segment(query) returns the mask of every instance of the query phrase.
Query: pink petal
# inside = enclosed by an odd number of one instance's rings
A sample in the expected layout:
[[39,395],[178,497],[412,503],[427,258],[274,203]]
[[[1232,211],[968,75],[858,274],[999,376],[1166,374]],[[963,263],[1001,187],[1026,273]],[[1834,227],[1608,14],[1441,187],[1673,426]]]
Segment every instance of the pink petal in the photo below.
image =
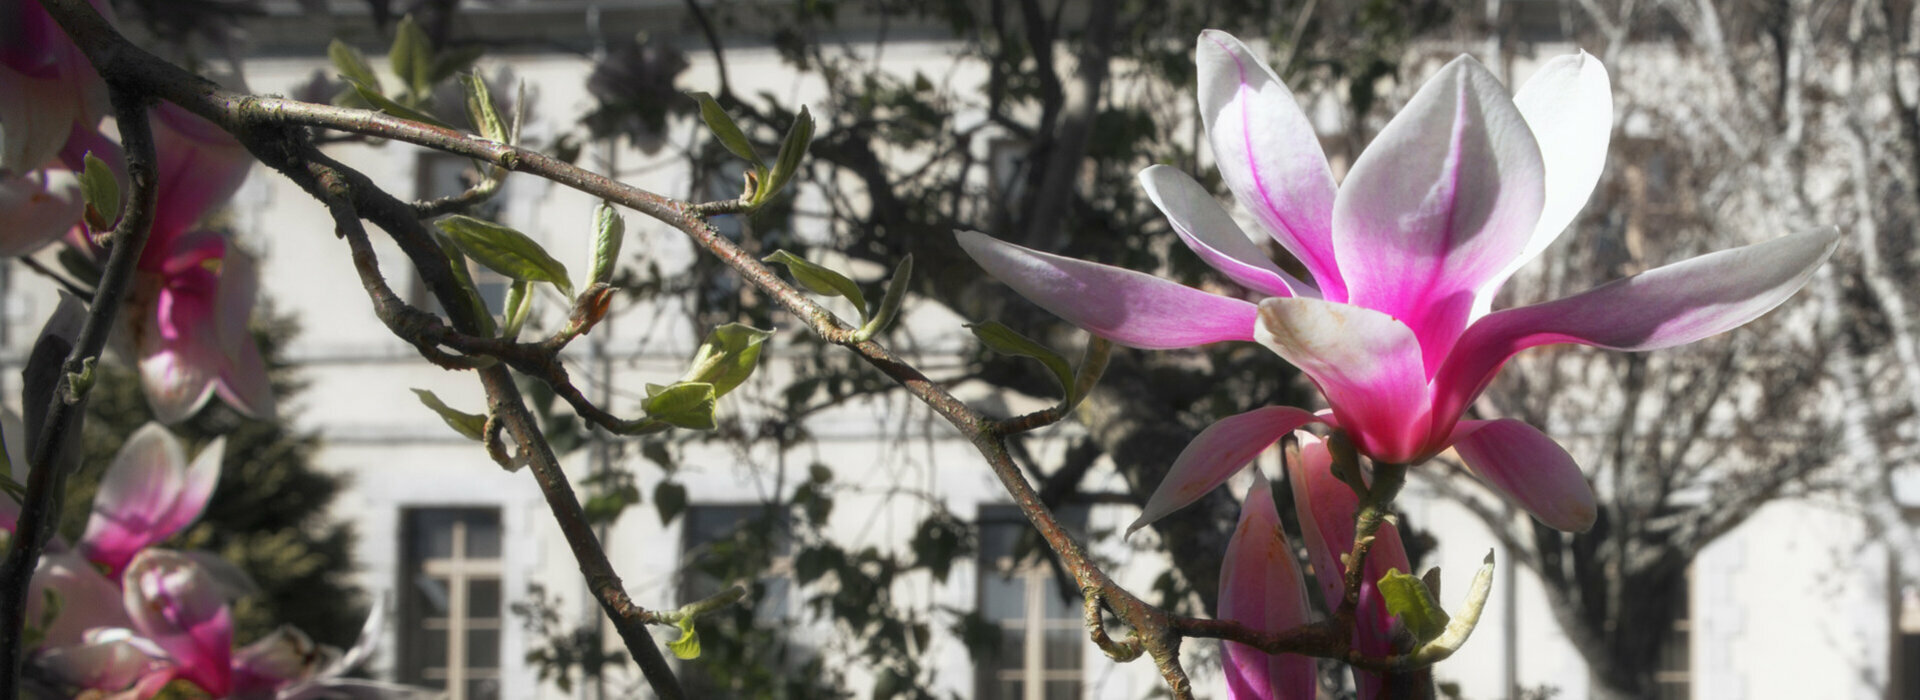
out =
[[0,176],[16,176],[45,167],[55,161],[75,120],[82,116],[82,86],[57,74],[37,77],[0,65]]
[[150,698],[173,677],[172,671],[142,650],[138,644],[125,639],[112,639],[87,642],[46,650],[35,657],[34,663],[54,677],[66,683],[90,690],[118,691],[134,685],[138,691],[130,695],[136,698]]
[[1574,459],[1554,440],[1529,424],[1514,419],[1502,419],[1492,421],[1462,420],[1454,433],[1453,447],[1470,472],[1488,486],[1550,527],[1566,532],[1584,532],[1594,524],[1597,514],[1595,496]]
[[1499,80],[1466,55],[1444,67],[1380,133],[1352,167],[1335,201],[1333,244],[1348,286],[1349,302],[1387,313],[1408,326],[1419,340],[1429,377],[1467,324],[1476,293],[1518,257],[1532,235],[1541,211],[1543,179],[1540,148]]
[[[1240,519],[1227,548],[1220,575],[1219,618],[1240,623],[1255,630],[1277,632],[1294,628],[1309,622],[1309,610],[1297,562],[1281,528],[1281,524],[1267,480],[1258,473],[1243,502]],[[1270,700],[1314,698],[1317,678],[1312,658],[1293,654],[1269,654],[1238,643],[1226,642],[1224,668],[1232,698]]]
[[1373,459],[1394,462],[1416,461],[1437,448],[1429,446],[1429,395],[1418,341],[1407,327],[1386,314],[1362,307],[1320,300],[1275,298],[1262,301],[1257,339],[1312,378],[1327,399],[1339,424],[1349,432],[1359,450]]
[[1543,211],[1533,233],[1519,256],[1481,290],[1473,317],[1484,316],[1503,282],[1557,239],[1584,207],[1602,172],[1612,128],[1612,100],[1607,71],[1597,59],[1583,52],[1555,57],[1540,68],[1516,93],[1513,101],[1538,141],[1544,168]]
[[244,181],[253,161],[251,154],[235,139],[211,123],[172,104],[162,102],[153,109],[154,134],[159,173],[154,223],[147,252],[170,250],[172,239],[183,234],[230,198]]
[[217,584],[188,558],[167,550],[147,549],[135,558],[124,575],[124,602],[137,630],[164,650],[180,669],[180,675],[215,697],[225,697],[231,690],[232,624],[229,610]]
[[1296,408],[1280,406],[1262,408],[1221,419],[1204,430],[1185,448],[1143,507],[1143,513],[1127,528],[1129,534],[1193,503],[1223,483],[1276,441],[1301,426],[1318,420],[1312,413]]
[[1199,108],[1223,179],[1243,206],[1252,212],[1278,242],[1303,263],[1326,298],[1344,302],[1347,296],[1331,235],[1336,188],[1315,129],[1290,92],[1267,65],[1230,34],[1208,29],[1199,38],[1196,51],[1199,79]]
[[1261,249],[1250,241],[1232,218],[1208,192],[1183,171],[1155,164],[1138,175],[1142,185],[1152,201],[1168,218],[1176,232],[1188,246],[1208,264],[1243,286],[1268,296],[1290,297],[1302,292],[1307,296],[1317,296],[1317,291],[1278,268]]
[[992,239],[984,234],[964,231],[956,233],[960,245],[983,268],[1033,302],[1077,326],[1118,343],[1142,349],[1181,348],[1228,340],[1252,340],[1256,312],[1252,303],[1209,293],[1134,271],[1047,254]]
[[58,613],[44,630],[42,647],[58,647],[82,644],[87,630],[105,627],[126,627],[131,624],[121,604],[121,592],[115,584],[100,573],[92,564],[75,552],[48,553],[42,557],[31,581],[26,618],[37,625],[46,618],[46,602],[49,592],[58,597]]
[[174,500],[157,523],[155,532],[159,541],[171,536],[195,522],[202,514],[218,482],[222,468],[224,452],[224,436],[211,441],[185,468],[180,478],[180,488]]
[[85,204],[77,177],[65,170],[46,170],[15,177],[0,177],[0,257],[13,257],[31,253],[57,240],[80,220]]
[[156,423],[148,423],[128,438],[103,476],[79,547],[89,558],[118,573],[142,549],[168,537],[178,528],[165,529],[174,519],[174,510],[186,483],[185,456],[177,439]]
[[1839,232],[1830,230],[1785,236],[1771,241],[1708,254],[1618,280],[1577,295],[1550,302],[1492,313],[1475,323],[1463,337],[1435,380],[1435,431],[1447,431],[1469,403],[1483,390],[1506,360],[1521,350],[1544,344],[1570,342],[1628,351],[1660,349],[1691,342],[1744,325],[1781,304],[1807,281],[1838,244]]

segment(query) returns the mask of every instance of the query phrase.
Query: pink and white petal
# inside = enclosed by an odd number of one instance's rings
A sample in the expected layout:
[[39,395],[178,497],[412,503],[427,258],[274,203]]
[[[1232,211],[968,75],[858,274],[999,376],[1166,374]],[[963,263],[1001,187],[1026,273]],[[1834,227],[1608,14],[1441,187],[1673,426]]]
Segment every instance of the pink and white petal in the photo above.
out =
[[257,266],[252,256],[235,248],[229,248],[223,263],[215,302],[216,314],[215,321],[225,361],[215,392],[225,402],[243,414],[257,419],[272,420],[275,414],[274,398],[266,366],[248,324],[257,297],[259,284]]
[[1167,166],[1154,165],[1138,174],[1143,188],[1153,202],[1166,216],[1185,244],[1211,266],[1243,286],[1267,296],[1318,296],[1318,291],[1280,269],[1244,233],[1237,223],[1203,187],[1186,173]]
[[157,423],[149,423],[134,433],[121,448],[104,474],[79,546],[88,558],[103,565],[111,572],[119,572],[142,549],[171,535],[172,531],[160,531],[182,490],[186,460],[179,442]]
[[1127,528],[1129,534],[1191,504],[1222,484],[1283,436],[1304,425],[1319,420],[1312,413],[1293,407],[1276,406],[1262,408],[1221,419],[1203,430],[1181,453],[1160,484],[1145,503],[1142,514]]
[[1357,507],[1358,500],[1351,488],[1331,474],[1331,455],[1325,443],[1318,437],[1303,431],[1298,433],[1301,449],[1301,463],[1287,465],[1287,476],[1291,485],[1296,514],[1324,604],[1330,609],[1338,606],[1342,593],[1341,571],[1338,555],[1346,551],[1346,544],[1331,544],[1337,542],[1351,543],[1353,527],[1352,511]]
[[1513,418],[1489,421],[1465,420],[1454,430],[1453,447],[1470,473],[1489,487],[1545,524],[1563,532],[1583,532],[1591,528],[1597,516],[1596,497],[1579,467],[1561,445],[1531,425]]
[[[1220,573],[1219,618],[1265,632],[1279,632],[1307,624],[1310,614],[1298,565],[1281,528],[1281,523],[1267,480],[1258,474],[1244,499],[1238,524],[1229,542]],[[1314,698],[1317,679],[1312,658],[1293,654],[1271,654],[1237,643],[1225,642],[1224,670],[1232,699],[1286,700]]]
[[[49,649],[35,657],[36,666],[63,682],[90,690],[115,691],[135,686],[156,691],[165,683],[151,684],[144,679],[158,676],[172,679],[163,663],[142,651],[138,645],[124,639],[91,642]],[[138,695],[143,698],[152,695]]]
[[36,77],[0,65],[0,176],[16,176],[45,167],[56,160],[74,121],[81,116],[81,86],[58,75]]
[[1514,102],[1538,141],[1544,168],[1543,210],[1532,235],[1518,257],[1481,289],[1473,315],[1474,319],[1487,313],[1503,282],[1552,244],[1583,209],[1604,168],[1613,122],[1611,90],[1606,68],[1595,58],[1583,51],[1548,60],[1515,94]]
[[1342,302],[1348,297],[1331,235],[1336,187],[1318,135],[1292,94],[1265,62],[1255,57],[1239,40],[1223,32],[1207,29],[1199,38],[1196,51],[1199,80],[1198,96],[1200,113],[1224,181],[1240,201],[1279,243],[1303,263],[1326,298]]
[[1431,450],[1428,408],[1430,399],[1422,363],[1421,348],[1412,331],[1393,317],[1367,308],[1321,300],[1273,298],[1262,301],[1256,339],[1307,374],[1321,389],[1340,425],[1349,432],[1360,452],[1380,461],[1405,462],[1424,456]]
[[236,192],[247,176],[253,160],[249,152],[237,140],[211,123],[170,103],[161,103],[153,109],[154,138],[159,170],[153,228],[148,248],[169,249],[174,238],[186,232],[209,213],[227,201]]
[[163,423],[174,424],[192,417],[213,397],[215,389],[215,368],[191,361],[176,350],[167,350],[141,358],[140,365],[144,390],[155,419]]
[[1422,347],[1429,377],[1467,324],[1476,293],[1521,254],[1537,223],[1542,206],[1543,170],[1539,145],[1502,84],[1469,56],[1461,56],[1448,64],[1422,88],[1358,158],[1339,191],[1333,210],[1333,244],[1348,286],[1348,302],[1387,313],[1410,327]]
[[1492,313],[1476,322],[1462,338],[1434,381],[1436,432],[1447,430],[1508,359],[1521,350],[1539,345],[1570,342],[1628,351],[1651,350],[1693,342],[1744,325],[1778,306],[1804,285],[1840,242],[1838,231],[1830,230],[1791,235],[1761,243],[1704,255],[1612,282],[1576,295],[1549,302]]
[[224,451],[224,435],[210,443],[182,470],[179,489],[172,503],[155,522],[154,530],[158,542],[190,525],[200,517],[218,482],[221,474]]
[[977,232],[956,232],[960,246],[983,268],[1030,300],[1075,325],[1120,344],[1143,349],[1182,348],[1229,340],[1252,340],[1256,310],[1251,303],[1198,290],[1146,274],[1039,252],[996,240]]
[[37,624],[47,619],[47,600],[49,591],[58,598],[57,613],[44,629],[41,645],[49,648],[83,644],[88,631],[92,629],[129,626],[130,622],[121,603],[121,593],[117,586],[88,561],[74,551],[45,554],[40,560],[31,582],[27,607],[27,619]]
[[231,690],[232,622],[230,612],[218,584],[189,558],[168,550],[146,549],[136,557],[123,576],[124,603],[137,631],[157,644],[179,666],[181,675],[215,697],[225,697]]
[[223,371],[215,385],[215,393],[225,403],[241,414],[258,420],[273,421],[277,410],[266,365],[256,346],[244,344]]
[[84,200],[77,177],[65,170],[45,170],[16,177],[0,177],[0,257],[13,257],[31,253],[57,240],[80,220],[84,206]]

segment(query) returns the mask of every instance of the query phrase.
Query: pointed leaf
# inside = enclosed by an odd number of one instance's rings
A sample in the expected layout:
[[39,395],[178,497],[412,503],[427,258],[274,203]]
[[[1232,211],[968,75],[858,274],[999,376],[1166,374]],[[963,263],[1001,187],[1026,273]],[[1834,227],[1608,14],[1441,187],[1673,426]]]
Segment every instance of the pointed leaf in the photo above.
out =
[[911,279],[913,268],[913,259],[910,252],[901,262],[888,282],[880,307],[872,319],[863,325],[858,334],[860,340],[865,340],[882,331],[893,322],[900,308]]
[[378,89],[360,81],[349,78],[348,81],[356,94],[374,108],[399,118],[452,130],[452,126],[432,116],[413,108],[402,104],[380,93]]
[[754,195],[756,205],[764,202],[781,191],[797,171],[815,132],[815,122],[804,105],[784,138],[771,174],[766,182]]
[[461,82],[465,89],[466,103],[470,119],[478,132],[487,139],[503,143],[509,142],[508,130],[496,109],[487,86],[483,78],[476,74],[462,75]]
[[991,349],[1002,354],[1023,356],[1033,358],[1044,364],[1054,375],[1066,397],[1074,396],[1076,386],[1072,367],[1065,358],[1058,353],[1026,337],[999,322],[990,321],[966,326]]
[[764,170],[766,165],[757,154],[751,142],[732,119],[710,94],[703,92],[691,92],[690,95],[699,101],[701,117],[711,131],[724,147],[738,157],[754,165],[756,169]]
[[649,417],[680,427],[703,430],[715,429],[714,415],[717,395],[713,384],[702,382],[683,382],[661,388],[642,403],[643,408]]
[[451,408],[430,391],[419,389],[411,389],[422,403],[439,415],[446,424],[465,437],[477,441],[483,440],[486,417],[483,415],[467,413]]
[[336,38],[332,40],[328,48],[329,59],[338,70],[341,76],[351,83],[379,92],[380,82],[359,51]]
[[668,647],[677,658],[684,660],[691,660],[699,657],[701,653],[701,648],[697,632],[695,628],[695,620],[690,616],[677,623],[681,631],[681,636],[677,639],[668,643]]
[[565,267],[528,236],[506,226],[463,215],[453,215],[436,223],[463,252],[480,264],[513,279],[553,283],[565,296],[572,297],[573,291],[569,274]]
[[736,323],[731,323],[715,328],[696,351],[687,375],[682,378],[682,382],[702,382],[712,385],[716,398],[730,392],[752,374],[766,338],[772,333]]
[[867,306],[863,295],[856,284],[840,273],[807,261],[784,250],[777,250],[762,261],[786,265],[796,281],[810,291],[827,296],[842,296],[848,299],[856,306],[863,323],[869,318]]
[[121,195],[117,178],[104,161],[89,152],[84,158],[85,166],[79,181],[89,217],[89,222],[97,231],[111,228],[119,218],[122,207]]
[[655,486],[653,497],[663,526],[668,525],[685,510],[687,502],[687,492],[683,485],[670,481],[663,481]]
[[416,94],[428,94],[432,89],[433,51],[430,38],[409,14],[396,25],[395,38],[388,55],[392,71]]
[[1388,611],[1393,615],[1399,617],[1420,643],[1424,643],[1438,636],[1445,630],[1450,618],[1440,606],[1424,581],[1395,569],[1391,569],[1378,582],[1378,589],[1384,598]]
[[588,279],[589,283],[610,284],[624,241],[625,225],[623,219],[609,203],[603,201],[595,211],[595,226],[596,238]]
[[461,288],[472,314],[480,322],[482,335],[492,335],[495,330],[494,319],[482,300],[469,272],[467,258],[449,236],[442,233],[434,236],[436,242],[448,259],[451,273],[457,285]]

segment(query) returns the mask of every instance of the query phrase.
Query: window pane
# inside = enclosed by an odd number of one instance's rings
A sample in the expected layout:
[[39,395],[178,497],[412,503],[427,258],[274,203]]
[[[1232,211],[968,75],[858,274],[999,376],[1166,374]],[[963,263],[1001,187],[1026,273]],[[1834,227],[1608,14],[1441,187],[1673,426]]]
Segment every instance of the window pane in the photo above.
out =
[[496,629],[475,629],[467,631],[467,643],[468,669],[490,669],[499,667],[500,651],[500,632]]
[[982,574],[980,582],[981,594],[981,613],[987,619],[993,621],[1024,619],[1026,610],[1026,595],[1027,579],[1018,576],[1008,577],[995,573],[987,572]]
[[413,544],[415,548],[414,556],[427,559],[444,559],[452,556],[452,525],[457,517],[457,511],[447,510],[425,510],[415,512],[413,526],[414,533]]
[[[1045,631],[1044,663],[1047,670],[1074,670],[1082,668],[1084,631],[1070,629],[1050,629]],[[1051,686],[1048,692],[1052,693]]]
[[501,582],[497,579],[483,579],[477,578],[468,581],[468,616],[474,618],[500,618],[500,595]]
[[1024,696],[1024,685],[1021,681],[1015,680],[1003,680],[998,683],[999,693],[991,697],[1018,700]]
[[1045,618],[1054,620],[1065,619],[1079,620],[1083,617],[1084,601],[1067,598],[1064,594],[1066,589],[1061,586],[1061,582],[1057,577],[1047,576],[1042,583],[1045,589],[1042,594],[1045,603],[1043,613]]
[[994,658],[993,667],[997,669],[1021,669],[1025,666],[1026,630],[1018,626],[1003,626],[1000,632],[1000,645]]
[[447,661],[447,632],[442,629],[418,629],[411,636],[413,644],[411,658],[413,662],[424,668],[444,668]]
[[501,535],[498,511],[471,511],[464,519],[467,529],[467,557],[478,559],[498,559],[501,555]]
[[466,681],[467,690],[466,695],[467,700],[494,700],[500,697],[499,682],[494,679],[479,679]]
[[1078,700],[1081,696],[1080,683],[1076,681],[1068,681],[1057,680],[1045,682],[1045,700]]
[[445,617],[449,611],[449,592],[445,579],[421,576],[415,579],[413,602],[414,608],[412,612],[416,618]]

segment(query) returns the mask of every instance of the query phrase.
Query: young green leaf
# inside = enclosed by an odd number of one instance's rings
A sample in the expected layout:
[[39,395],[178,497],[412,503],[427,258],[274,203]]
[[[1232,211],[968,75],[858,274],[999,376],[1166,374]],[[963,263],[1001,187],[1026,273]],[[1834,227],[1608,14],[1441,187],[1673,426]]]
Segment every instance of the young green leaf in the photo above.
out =
[[425,95],[431,93],[434,51],[429,37],[410,14],[400,20],[396,27],[395,38],[388,55],[391,69],[415,95]]
[[524,280],[517,280],[511,284],[503,301],[503,322],[502,337],[512,339],[517,337],[529,314],[532,298],[532,283]]
[[488,88],[483,78],[476,74],[469,74],[461,77],[460,81],[465,88],[466,102],[470,118],[476,130],[485,138],[507,144],[509,136],[507,127],[497,112]]
[[329,58],[341,76],[348,81],[376,92],[380,92],[380,82],[360,52],[335,37],[328,47]]
[[610,203],[602,202],[595,211],[595,229],[596,235],[588,282],[606,284],[611,282],[624,241],[625,226],[622,218]]
[[1076,384],[1073,369],[1065,358],[1055,351],[1040,344],[997,322],[990,321],[968,325],[969,329],[991,349],[999,353],[1033,358],[1044,364],[1054,375],[1063,390],[1065,396],[1074,396]]
[[1450,618],[1435,600],[1425,583],[1420,579],[1391,568],[1378,582],[1378,588],[1390,613],[1400,618],[1419,643],[1423,644],[1439,636],[1446,628]]
[[85,215],[89,226],[100,231],[108,230],[118,221],[122,207],[121,195],[118,181],[115,175],[105,162],[89,152],[85,155],[83,171],[79,180],[86,207]]
[[856,335],[858,340],[868,340],[891,324],[897,315],[912,276],[913,266],[912,254],[907,254],[897,267],[893,276],[888,282],[880,307],[874,317],[862,326]]
[[495,332],[496,328],[492,315],[483,302],[469,272],[466,257],[448,235],[442,233],[434,236],[436,242],[448,259],[450,271],[455,282],[461,289],[467,301],[470,310],[480,324],[482,334],[490,336]]
[[452,215],[436,223],[464,253],[480,264],[512,279],[552,283],[567,297],[573,297],[573,289],[567,269],[529,237],[509,227],[463,215]]
[[682,382],[703,382],[713,385],[716,397],[727,394],[748,378],[754,370],[764,342],[772,333],[736,323],[729,323],[711,331],[696,352]]
[[423,404],[438,414],[447,425],[465,437],[477,441],[483,440],[486,416],[467,413],[451,408],[430,391],[419,389],[412,390]]
[[348,80],[354,91],[359,97],[378,110],[400,118],[446,129],[453,130],[452,126],[426,113],[400,103],[380,93],[378,89],[360,81],[349,78]]
[[688,93],[699,102],[702,119],[714,135],[726,149],[738,157],[752,164],[756,170],[764,173],[767,167],[755,150],[751,142],[744,134],[733,120],[710,94],[703,92]]
[[702,430],[710,430],[716,427],[714,419],[717,395],[713,384],[702,382],[681,382],[665,387],[649,387],[649,396],[641,405],[649,417],[679,427]]
[[678,639],[667,643],[670,650],[677,658],[684,660],[691,660],[699,657],[702,651],[694,619],[690,616],[677,622],[682,634]]
[[863,295],[856,284],[840,273],[807,261],[783,250],[777,250],[762,261],[786,265],[796,281],[812,292],[828,296],[843,296],[853,302],[863,323],[868,319],[868,309]]
[[754,206],[764,203],[784,188],[797,171],[815,132],[815,123],[807,108],[803,105],[794,122],[785,136],[770,175],[754,195]]

